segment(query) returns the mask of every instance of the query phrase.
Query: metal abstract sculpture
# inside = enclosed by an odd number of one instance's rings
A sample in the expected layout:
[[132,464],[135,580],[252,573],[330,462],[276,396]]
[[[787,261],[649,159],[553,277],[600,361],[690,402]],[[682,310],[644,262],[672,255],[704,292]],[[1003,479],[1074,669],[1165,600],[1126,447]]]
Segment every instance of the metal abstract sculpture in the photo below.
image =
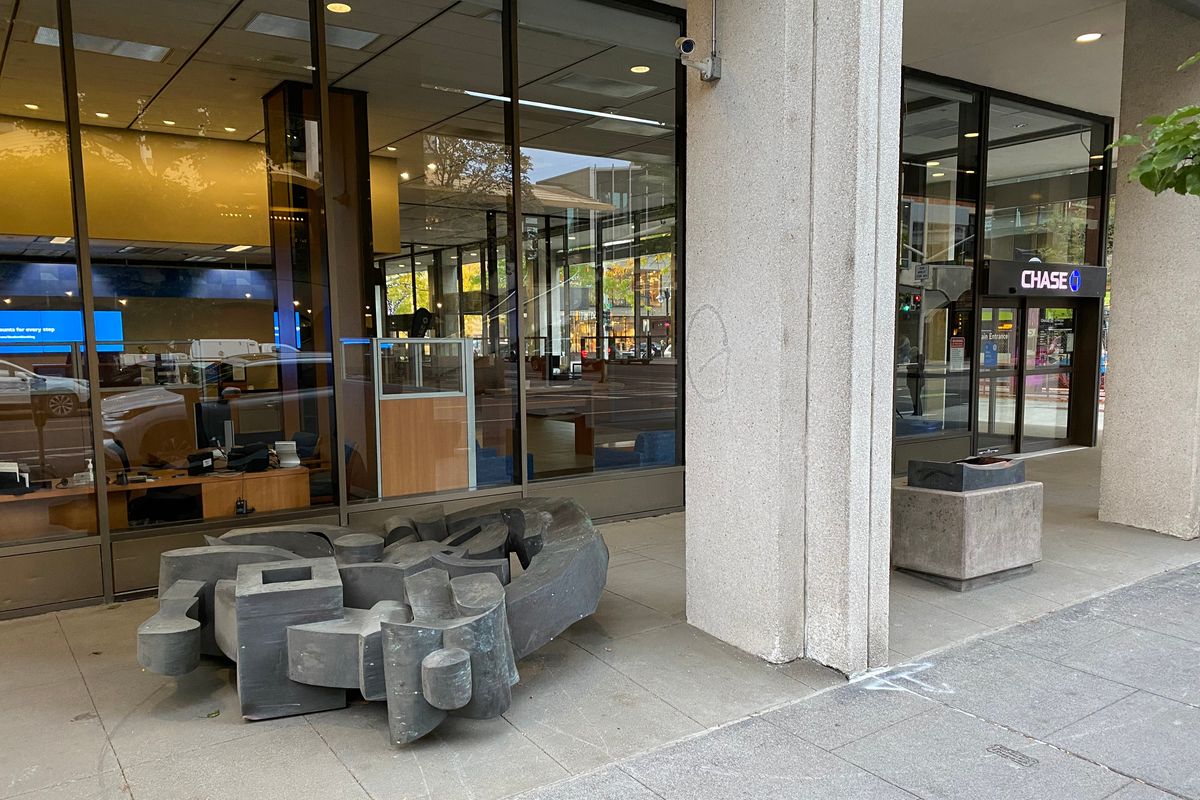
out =
[[[402,745],[428,734],[449,715],[490,719],[507,711],[518,676],[516,662],[595,610],[607,576],[608,550],[585,512],[570,499],[528,499],[503,502],[446,515],[439,509],[391,517],[375,532],[322,525],[286,525],[232,530],[204,546],[167,551],[160,560],[159,611],[138,628],[138,660],[147,670],[177,677],[197,668],[202,656],[223,656],[237,663],[237,686],[243,717],[260,720],[341,708],[347,704],[347,690],[358,690],[366,700],[387,701],[391,741]],[[521,573],[513,578],[512,557],[520,564]]]

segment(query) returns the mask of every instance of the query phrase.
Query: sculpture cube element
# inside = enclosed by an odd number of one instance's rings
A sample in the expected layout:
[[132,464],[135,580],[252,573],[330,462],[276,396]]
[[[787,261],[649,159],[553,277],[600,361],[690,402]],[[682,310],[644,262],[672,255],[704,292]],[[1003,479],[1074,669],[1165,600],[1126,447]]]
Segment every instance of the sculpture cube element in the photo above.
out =
[[237,681],[243,716],[249,719],[267,719],[339,708],[346,706],[345,689],[307,685],[290,680],[288,673],[288,626],[339,619],[343,616],[342,587],[336,563],[331,557],[261,564],[250,564],[239,566],[235,591],[237,627]]

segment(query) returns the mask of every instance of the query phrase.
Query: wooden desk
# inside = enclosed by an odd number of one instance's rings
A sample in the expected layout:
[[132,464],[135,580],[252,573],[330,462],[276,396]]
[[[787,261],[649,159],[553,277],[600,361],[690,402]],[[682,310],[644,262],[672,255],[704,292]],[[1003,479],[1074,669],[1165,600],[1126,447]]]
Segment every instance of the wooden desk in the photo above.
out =
[[[110,527],[115,530],[129,527],[128,500],[152,489],[192,486],[200,487],[203,519],[212,519],[236,516],[236,499],[244,497],[256,513],[309,507],[309,469],[301,467],[224,475],[179,476],[179,470],[157,471],[158,480],[121,486],[113,482],[107,486]],[[0,540],[33,539],[56,527],[79,532],[96,533],[95,488],[91,486],[49,488],[22,495],[0,495]]]

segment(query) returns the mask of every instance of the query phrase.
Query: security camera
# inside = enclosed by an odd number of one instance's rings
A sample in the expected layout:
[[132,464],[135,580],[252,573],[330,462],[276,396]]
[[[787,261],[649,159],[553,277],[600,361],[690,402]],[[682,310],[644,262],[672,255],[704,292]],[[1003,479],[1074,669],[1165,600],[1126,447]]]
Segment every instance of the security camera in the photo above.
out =
[[697,46],[696,40],[690,37],[683,36],[676,39],[675,45],[680,57],[687,57],[693,55],[696,50]]
[[715,50],[706,58],[697,58],[698,44],[694,38],[684,36],[676,39],[675,46],[682,64],[699,72],[702,81],[709,82],[719,80],[721,73],[721,61]]

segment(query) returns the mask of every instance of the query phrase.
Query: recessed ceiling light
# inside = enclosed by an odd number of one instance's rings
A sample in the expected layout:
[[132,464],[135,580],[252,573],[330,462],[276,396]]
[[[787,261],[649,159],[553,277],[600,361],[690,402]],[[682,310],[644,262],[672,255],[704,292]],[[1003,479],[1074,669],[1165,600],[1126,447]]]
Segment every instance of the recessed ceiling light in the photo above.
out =
[[935,160],[931,160],[926,162],[926,167],[936,167],[940,165],[940,161]]
[[122,305],[127,305],[128,301],[128,300],[123,298],[118,300],[118,303]]
[[630,72],[637,74],[645,74],[651,72],[651,67],[644,65],[637,65],[630,67]]
[[73,291],[68,289],[65,293],[66,296],[71,297],[73,296]]
[[945,176],[945,172],[934,172],[936,173],[932,173],[931,177],[936,178],[940,178]]
[[110,115],[106,112],[95,112],[95,116],[102,119],[107,119]]
[[293,305],[297,307],[300,305],[300,301],[298,300],[294,300],[293,303]]
[[400,178],[407,181],[410,177],[410,174],[407,172],[401,172],[400,174]]
[[431,162],[427,164],[427,168],[430,170],[436,170],[437,168],[437,164],[432,162]]
[[398,149],[394,146],[389,146],[391,145],[387,146],[386,145],[386,150],[390,152],[394,152]]
[[333,13],[341,14],[350,12],[352,8],[349,4],[341,2],[331,2],[326,5],[327,10]]
[[252,293],[247,292],[244,296],[246,297],[244,298],[251,299],[252,297]]
[[968,132],[964,134],[964,138],[978,138],[980,133],[976,132]]
[[6,304],[10,304],[12,303],[12,299],[10,298],[5,298],[3,302]]
[[1076,37],[1075,40],[1078,43],[1089,43],[1094,42],[1102,38],[1103,34],[1101,33],[1085,33]]
[[236,246],[232,246],[226,249],[227,252],[236,253],[243,252],[252,248],[252,246],[248,245],[238,245]]
[[165,119],[161,121],[165,125],[169,126],[173,126],[177,123],[174,121]]
[[229,133],[236,132],[237,129],[234,127],[226,126],[225,125],[224,130]]
[[34,103],[28,103],[24,104],[25,109],[34,110],[39,110],[40,106]]

